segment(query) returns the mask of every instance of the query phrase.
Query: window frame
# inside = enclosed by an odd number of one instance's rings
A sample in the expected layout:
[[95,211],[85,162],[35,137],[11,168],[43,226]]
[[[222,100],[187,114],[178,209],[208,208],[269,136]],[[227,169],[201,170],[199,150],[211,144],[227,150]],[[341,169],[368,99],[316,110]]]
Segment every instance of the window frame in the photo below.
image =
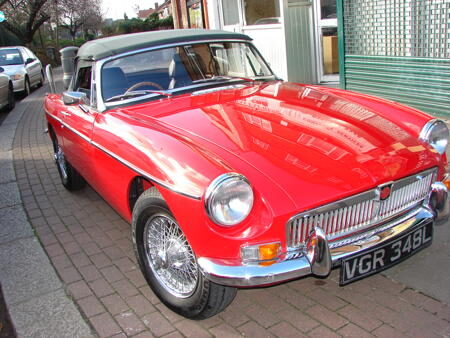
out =
[[[103,59],[93,62],[96,80],[95,82],[96,108],[99,112],[103,112],[107,110],[140,103],[144,100],[152,99],[152,97],[144,97],[128,99],[118,102],[112,102],[106,103],[103,99],[101,90],[102,82],[102,70],[104,65],[109,62],[127,56],[134,55],[146,52],[168,48],[175,47],[181,47],[188,45],[207,43],[209,44],[214,43],[242,43],[248,45],[255,52],[265,65],[270,73],[274,80],[280,80],[273,71],[269,64],[250,40],[234,38],[232,39],[217,39],[195,40],[160,45],[131,51],[107,57]],[[196,89],[199,90],[205,89],[206,87],[198,84],[191,86],[183,87],[182,90],[176,91],[177,94],[181,94],[185,93],[194,92]],[[93,80],[91,84],[95,84]]]
[[95,71],[95,62],[83,60],[76,60],[75,69],[71,81],[69,85],[69,91],[80,92],[77,87],[76,88],[79,78],[81,69],[89,68],[91,69],[90,74],[90,80],[89,99],[89,107],[96,108],[96,102],[97,102],[95,86],[95,79],[94,75]]

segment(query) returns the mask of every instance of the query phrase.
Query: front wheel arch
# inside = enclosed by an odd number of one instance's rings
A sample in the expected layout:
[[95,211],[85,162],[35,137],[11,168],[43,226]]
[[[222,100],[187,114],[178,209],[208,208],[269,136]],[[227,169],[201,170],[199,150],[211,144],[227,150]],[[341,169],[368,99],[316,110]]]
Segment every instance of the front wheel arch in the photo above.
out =
[[[171,274],[174,252],[170,249],[178,246],[162,246],[161,252],[157,244],[160,241],[151,241],[148,230],[153,220],[161,216],[173,221],[167,229],[169,234],[179,234],[176,236],[185,236],[182,230],[159,191],[154,187],[145,191],[138,199],[133,209],[132,226],[132,236],[135,252],[142,272],[152,290],[165,305],[175,312],[185,317],[193,319],[204,319],[212,316],[224,310],[232,301],[236,294],[236,289],[216,284],[204,278],[196,261],[195,254],[186,237],[184,243],[176,252],[175,257],[183,256],[179,262],[186,262],[186,257],[191,256],[187,265],[195,264],[197,266],[196,283],[194,287],[184,295],[171,292],[161,276]],[[185,246],[192,251],[194,258],[183,248]],[[169,243],[175,243],[170,238],[165,240]],[[183,270],[184,263],[178,269]],[[168,229],[176,229],[175,233]],[[159,269],[165,270],[161,274]],[[174,279],[176,274],[171,275]],[[153,255],[151,248],[154,248]]]
[[131,181],[129,184],[128,193],[128,203],[130,214],[132,214],[134,206],[135,206],[136,202],[143,193],[147,190],[154,187],[153,183],[147,179],[142,176],[135,176]]

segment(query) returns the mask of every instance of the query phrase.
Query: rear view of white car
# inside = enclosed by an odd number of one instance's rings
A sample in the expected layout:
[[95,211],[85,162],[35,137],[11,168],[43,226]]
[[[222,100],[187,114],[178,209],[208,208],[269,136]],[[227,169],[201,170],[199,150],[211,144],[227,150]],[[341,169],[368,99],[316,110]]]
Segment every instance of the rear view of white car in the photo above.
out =
[[6,47],[0,48],[0,67],[4,68],[4,73],[10,76],[13,83],[14,91],[16,93],[21,93],[26,96],[30,93],[32,86],[41,86],[44,82],[44,74],[42,65],[40,61],[32,51],[25,47],[19,46],[17,47]]

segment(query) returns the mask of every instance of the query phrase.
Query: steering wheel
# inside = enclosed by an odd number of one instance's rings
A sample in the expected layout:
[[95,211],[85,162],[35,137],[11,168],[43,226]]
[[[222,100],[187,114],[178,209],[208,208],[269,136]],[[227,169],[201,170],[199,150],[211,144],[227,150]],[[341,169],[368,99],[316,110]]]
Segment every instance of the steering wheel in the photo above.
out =
[[149,81],[143,81],[135,84],[128,88],[125,93],[127,93],[135,90],[135,89],[145,85],[154,87],[158,89],[163,91],[164,89],[159,84]]

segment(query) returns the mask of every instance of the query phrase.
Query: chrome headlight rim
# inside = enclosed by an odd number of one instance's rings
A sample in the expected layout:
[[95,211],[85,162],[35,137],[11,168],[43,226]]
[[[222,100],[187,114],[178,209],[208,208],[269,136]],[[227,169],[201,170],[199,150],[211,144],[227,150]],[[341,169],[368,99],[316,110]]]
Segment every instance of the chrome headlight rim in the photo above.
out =
[[[229,228],[237,225],[244,221],[248,216],[253,208],[254,202],[254,197],[253,188],[247,178],[241,174],[232,172],[222,174],[213,180],[208,187],[205,193],[204,203],[205,209],[207,213],[209,218],[216,224],[220,226]],[[241,219],[236,222],[230,223],[226,223],[222,222],[216,218],[212,209],[211,203],[213,198],[217,192],[221,185],[230,180],[241,181],[248,185],[251,190],[252,194],[252,199],[247,215]]]
[[[449,139],[449,130],[447,125],[443,120],[439,119],[432,119],[425,124],[421,131],[419,135],[419,139],[424,142],[425,142],[434,148],[439,154],[443,155],[446,151],[448,147]],[[436,148],[434,144],[429,139],[434,129],[438,124],[442,124],[447,130],[447,143],[444,149],[440,151],[440,150]]]

